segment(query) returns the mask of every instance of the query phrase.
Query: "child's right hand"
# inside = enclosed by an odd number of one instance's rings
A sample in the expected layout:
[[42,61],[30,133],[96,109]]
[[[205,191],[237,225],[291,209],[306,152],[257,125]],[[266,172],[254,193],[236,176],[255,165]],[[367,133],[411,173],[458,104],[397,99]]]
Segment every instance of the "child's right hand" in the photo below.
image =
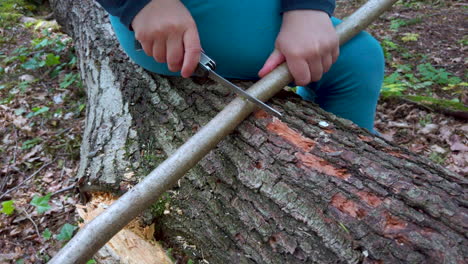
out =
[[194,20],[189,12],[183,4],[178,0],[151,0],[136,16],[132,22],[132,26],[135,33],[135,37],[141,44],[146,54],[153,57],[158,62],[163,63],[167,63],[169,70],[174,72],[181,71],[182,76],[186,78],[190,77],[196,69],[200,58],[201,46],[197,28]]

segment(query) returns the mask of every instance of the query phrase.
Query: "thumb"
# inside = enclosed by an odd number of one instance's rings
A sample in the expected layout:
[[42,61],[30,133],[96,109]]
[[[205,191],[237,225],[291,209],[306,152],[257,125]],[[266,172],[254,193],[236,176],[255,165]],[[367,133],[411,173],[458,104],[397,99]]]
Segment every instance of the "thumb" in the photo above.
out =
[[285,57],[279,50],[275,49],[271,54],[258,74],[260,78],[262,78],[273,70],[279,65],[285,61]]

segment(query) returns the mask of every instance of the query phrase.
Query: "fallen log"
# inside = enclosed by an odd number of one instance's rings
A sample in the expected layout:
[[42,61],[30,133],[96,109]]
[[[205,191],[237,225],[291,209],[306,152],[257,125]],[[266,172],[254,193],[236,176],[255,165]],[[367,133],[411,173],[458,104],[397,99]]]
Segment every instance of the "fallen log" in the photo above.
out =
[[[169,210],[176,213],[161,216],[157,223],[168,237],[183,237],[186,242],[197,246],[196,257],[203,257],[214,263],[293,263],[302,261],[324,263],[373,261],[422,263],[435,262],[458,263],[466,257],[466,179],[379,138],[375,138],[347,121],[334,116],[309,103],[290,97],[273,99],[272,105],[289,116],[283,122],[258,110],[194,167],[171,194]],[[65,263],[84,262],[114,234],[177,180],[153,182],[145,180],[142,188],[132,187],[148,170],[160,164],[232,99],[225,89],[215,84],[203,81],[194,82],[147,73],[131,63],[119,49],[105,16],[101,10],[90,1],[51,1],[60,22],[75,39],[82,75],[87,86],[89,100],[79,175],[83,191],[103,190],[127,192],[123,197],[144,197],[143,187],[154,191],[143,204],[129,201],[105,210],[110,219],[124,219],[118,224],[101,223],[98,229],[84,228],[50,263]],[[279,91],[288,81],[288,72],[281,68],[272,77],[255,85],[253,93],[265,99],[275,94],[264,87],[276,87]],[[241,114],[247,116],[254,106],[236,98],[237,109],[245,109]],[[184,171],[191,167],[192,163],[183,166],[167,168]],[[90,252],[89,241],[82,233],[93,234]],[[187,147],[182,153],[195,150]],[[225,130],[235,129],[235,124]],[[72,253],[72,258],[62,252]],[[203,137],[194,142],[203,142]]]

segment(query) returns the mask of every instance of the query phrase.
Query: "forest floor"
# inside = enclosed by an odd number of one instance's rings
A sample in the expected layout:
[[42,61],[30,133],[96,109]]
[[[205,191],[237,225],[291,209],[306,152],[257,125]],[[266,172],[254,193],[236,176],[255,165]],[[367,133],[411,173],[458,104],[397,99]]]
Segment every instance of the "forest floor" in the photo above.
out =
[[[76,212],[76,205],[79,201],[74,179],[79,162],[79,148],[83,131],[86,103],[85,90],[80,80],[78,65],[72,42],[53,21],[46,6],[36,6],[23,1],[4,0],[0,4],[0,185],[0,263],[45,263],[74,233],[80,220]],[[463,175],[468,175],[468,134],[467,113],[468,97],[466,65],[468,61],[465,55],[468,46],[466,12],[468,5],[460,1],[401,1],[368,29],[382,44],[386,58],[386,75],[378,108],[376,126],[385,138],[408,148],[451,170]],[[337,17],[344,18],[360,5],[359,1],[338,1]]]

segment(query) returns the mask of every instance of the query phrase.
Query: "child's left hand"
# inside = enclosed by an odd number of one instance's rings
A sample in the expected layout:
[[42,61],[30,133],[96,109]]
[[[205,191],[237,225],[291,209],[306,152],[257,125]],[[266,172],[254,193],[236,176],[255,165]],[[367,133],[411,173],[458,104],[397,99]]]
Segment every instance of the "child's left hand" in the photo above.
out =
[[339,53],[339,40],[330,18],[325,12],[314,10],[294,10],[286,12],[283,16],[283,21],[280,32],[275,43],[275,49],[259,72],[259,76],[263,77],[270,72],[280,64],[286,60],[287,64],[296,84],[302,86],[309,84],[311,82],[320,80],[323,74],[328,71],[333,63],[337,60]]

